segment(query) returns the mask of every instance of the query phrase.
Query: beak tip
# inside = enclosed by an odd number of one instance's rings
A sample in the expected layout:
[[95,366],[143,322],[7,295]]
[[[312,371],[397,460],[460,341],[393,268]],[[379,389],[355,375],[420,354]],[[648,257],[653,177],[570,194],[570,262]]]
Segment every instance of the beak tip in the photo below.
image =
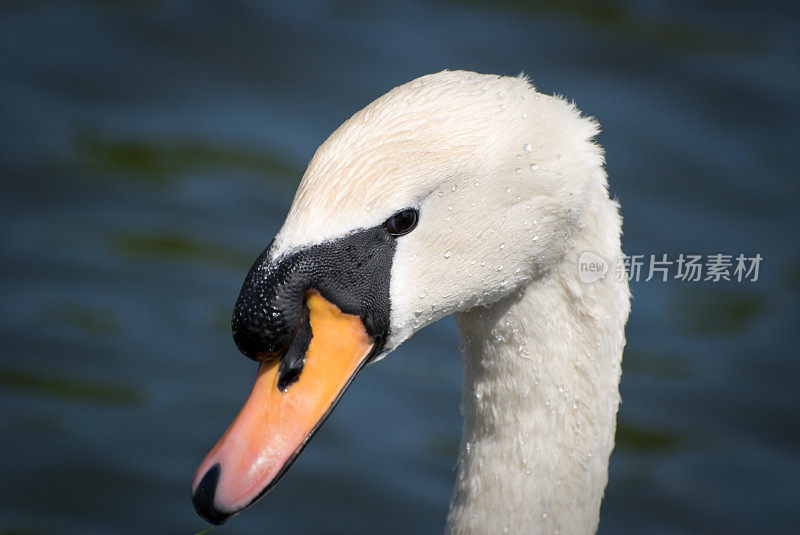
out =
[[219,510],[214,504],[214,500],[219,479],[221,468],[219,462],[210,468],[202,478],[194,491],[192,495],[192,501],[196,511],[203,519],[215,525],[220,525],[226,522],[233,514]]

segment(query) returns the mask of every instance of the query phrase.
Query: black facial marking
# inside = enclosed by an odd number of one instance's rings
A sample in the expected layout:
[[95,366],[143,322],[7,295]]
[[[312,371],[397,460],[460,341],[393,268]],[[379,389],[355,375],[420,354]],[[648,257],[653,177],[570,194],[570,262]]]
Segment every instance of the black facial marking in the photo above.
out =
[[304,306],[304,310],[300,321],[300,325],[286,353],[280,357],[278,387],[280,391],[285,391],[289,385],[297,380],[305,363],[305,355],[311,341],[312,335],[309,318],[309,310]]
[[233,338],[240,351],[247,357],[261,361],[280,357],[279,388],[285,389],[300,376],[305,360],[305,354],[312,336],[304,299],[308,290],[315,290],[345,313],[359,316],[374,344],[373,356],[379,353],[388,334],[390,318],[390,301],[389,292],[391,265],[397,243],[383,226],[358,231],[341,238],[309,247],[272,261],[270,255],[272,244],[259,256],[247,275],[235,306],[232,321]]

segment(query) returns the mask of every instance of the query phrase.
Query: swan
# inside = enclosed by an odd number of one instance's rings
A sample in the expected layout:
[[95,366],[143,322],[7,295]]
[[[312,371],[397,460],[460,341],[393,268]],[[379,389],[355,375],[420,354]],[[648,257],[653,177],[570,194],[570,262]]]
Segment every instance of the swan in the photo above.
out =
[[[453,313],[459,328],[464,369],[462,408],[464,423],[453,496],[447,519],[447,533],[595,533],[616,429],[622,356],[631,298],[626,278],[605,273],[620,254],[621,217],[618,203],[608,196],[603,150],[594,141],[599,125],[563,98],[538,93],[526,77],[508,77],[461,71],[447,71],[424,76],[389,91],[347,120],[320,146],[307,167],[282,228],[246,276],[232,315],[233,339],[242,354],[260,363],[255,386],[239,415],[198,468],[192,484],[192,498],[199,515],[217,525],[252,504],[276,484],[325,419],[356,374],[367,364],[380,360],[424,326]],[[585,282],[578,270],[582,253],[605,265],[600,275]]]

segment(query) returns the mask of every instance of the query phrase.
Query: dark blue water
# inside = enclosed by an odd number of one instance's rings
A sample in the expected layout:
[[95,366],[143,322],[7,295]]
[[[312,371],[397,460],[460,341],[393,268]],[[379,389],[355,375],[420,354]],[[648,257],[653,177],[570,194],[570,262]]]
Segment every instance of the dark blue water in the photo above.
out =
[[[600,527],[600,533],[793,533],[800,521],[800,362],[798,352],[800,273],[797,148],[800,137],[800,26],[793,2],[727,3],[602,1],[397,4],[348,1],[309,4],[244,2],[43,2],[0,2],[0,534],[192,533],[205,528],[189,502],[189,483],[196,466],[230,421],[251,388],[256,366],[236,353],[229,334],[229,314],[247,267],[279,228],[305,164],[319,143],[348,116],[392,87],[424,73],[455,67],[502,74],[529,73],[541,91],[565,93],[602,122],[613,193],[621,200],[625,219],[624,249],[630,253],[761,254],[764,258],[758,283],[632,283],[634,298],[624,365],[620,425]],[[436,533],[442,530],[450,496],[461,421],[458,409],[461,374],[454,323],[447,319],[426,329],[384,361],[364,372],[286,478],[267,498],[214,533]]]

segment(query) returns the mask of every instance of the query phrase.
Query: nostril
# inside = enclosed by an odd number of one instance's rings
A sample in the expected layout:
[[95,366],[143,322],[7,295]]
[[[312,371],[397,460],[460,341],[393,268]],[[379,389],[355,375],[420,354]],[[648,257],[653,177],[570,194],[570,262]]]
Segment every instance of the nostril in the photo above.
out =
[[209,522],[216,525],[220,525],[229,519],[232,514],[221,511],[213,504],[217,486],[219,481],[221,468],[218,462],[204,475],[192,497],[193,504],[198,514],[203,518]]

